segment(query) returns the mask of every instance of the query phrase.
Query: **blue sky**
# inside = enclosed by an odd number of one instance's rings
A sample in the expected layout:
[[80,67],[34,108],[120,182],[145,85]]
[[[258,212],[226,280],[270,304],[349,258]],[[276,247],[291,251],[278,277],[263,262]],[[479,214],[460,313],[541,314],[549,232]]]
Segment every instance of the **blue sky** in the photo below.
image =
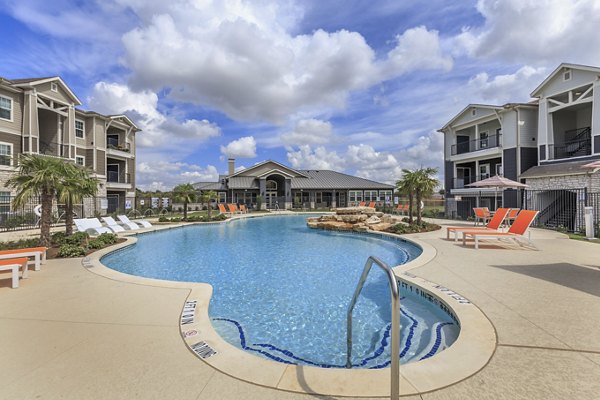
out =
[[167,189],[178,183],[214,180],[227,169],[227,157],[235,157],[237,167],[247,167],[269,158],[300,169],[334,169],[389,183],[400,177],[401,169],[443,165],[443,139],[437,130],[469,103],[501,104],[511,101],[529,101],[529,94],[561,61],[600,66],[600,48],[595,30],[600,24],[600,1],[596,0],[533,0],[427,1],[260,1],[175,0],[171,1],[117,0],[95,1],[73,0],[21,0],[17,2],[0,0],[0,76],[10,78],[60,75],[84,103],[83,108],[105,113],[128,113],[143,130],[138,137],[138,185],[145,189]]

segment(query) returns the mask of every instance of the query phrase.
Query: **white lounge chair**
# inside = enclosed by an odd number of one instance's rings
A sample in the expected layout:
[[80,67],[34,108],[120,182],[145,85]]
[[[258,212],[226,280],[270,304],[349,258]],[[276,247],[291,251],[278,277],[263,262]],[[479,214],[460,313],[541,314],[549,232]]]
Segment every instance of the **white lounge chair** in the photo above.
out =
[[93,219],[74,219],[74,222],[79,232],[86,232],[91,235],[98,235],[104,233],[113,233],[113,231],[106,227],[102,226],[101,222],[95,218],[96,222],[90,221]]
[[107,225],[107,227],[114,231],[115,233],[124,232],[127,230],[122,226],[117,223],[112,217],[106,217],[102,217],[103,222]]
[[128,230],[136,230],[140,229],[140,226],[137,224],[131,221],[127,222],[123,221],[118,215],[119,221],[124,228]]
[[135,223],[139,224],[144,228],[148,228],[152,227],[152,225],[149,221],[143,220],[138,220],[132,221],[125,215],[118,215],[117,217],[121,222],[125,224],[126,223],[130,224]]

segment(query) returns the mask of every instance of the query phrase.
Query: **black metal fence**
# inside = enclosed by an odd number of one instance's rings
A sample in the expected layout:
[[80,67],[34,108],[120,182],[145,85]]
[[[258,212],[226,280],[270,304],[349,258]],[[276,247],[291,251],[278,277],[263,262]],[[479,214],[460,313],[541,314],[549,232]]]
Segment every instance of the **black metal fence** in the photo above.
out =
[[522,209],[538,210],[539,214],[534,222],[534,226],[539,226],[548,228],[573,232],[583,232],[585,229],[585,207],[593,207],[594,221],[595,225],[600,224],[600,193],[588,193],[587,189],[583,188],[575,189],[541,190],[523,190]]
[[[39,227],[41,212],[41,203],[39,199],[33,199],[21,207],[15,207],[13,204],[13,196],[0,195],[0,232],[6,231],[30,229]],[[66,212],[64,204],[58,204],[54,202],[52,207],[51,222],[52,226],[57,226],[64,225],[65,221]],[[85,204],[78,204],[73,207],[74,218],[78,218],[85,215],[86,208]]]

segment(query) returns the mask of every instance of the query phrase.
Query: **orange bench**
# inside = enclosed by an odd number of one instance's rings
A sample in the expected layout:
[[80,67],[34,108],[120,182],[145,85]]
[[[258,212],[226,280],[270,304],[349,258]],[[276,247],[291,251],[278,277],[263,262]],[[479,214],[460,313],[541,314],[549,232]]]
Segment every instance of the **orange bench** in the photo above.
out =
[[25,257],[33,257],[34,259],[28,262],[30,264],[34,264],[35,271],[39,271],[41,268],[41,264],[46,264],[46,255],[47,247],[36,247],[34,248],[29,248],[8,250],[4,250],[0,251],[0,260],[8,260],[16,258]]
[[20,258],[16,258],[0,260],[0,270],[10,270],[12,275],[12,288],[19,288],[19,281],[18,272],[19,268],[22,268],[22,278],[27,278],[28,262],[28,257],[22,257]]

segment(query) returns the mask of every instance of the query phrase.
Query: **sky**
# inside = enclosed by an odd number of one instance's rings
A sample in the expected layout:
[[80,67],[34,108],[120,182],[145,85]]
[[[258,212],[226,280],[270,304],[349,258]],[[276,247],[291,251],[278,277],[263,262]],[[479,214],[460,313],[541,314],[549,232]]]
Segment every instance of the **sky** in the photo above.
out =
[[84,103],[81,108],[107,114],[128,114],[142,130],[137,137],[137,186],[145,190],[167,190],[180,183],[214,181],[227,170],[227,159],[233,156],[239,169],[270,159],[298,169],[331,169],[390,184],[399,179],[403,168],[436,167],[443,169],[443,135],[436,131],[470,103],[499,104],[530,101],[529,93],[562,62],[600,66],[600,43],[596,27],[600,26],[600,0],[481,0],[477,1],[413,0],[305,0],[301,1],[231,0],[0,0],[0,76],[10,79],[59,75]]

